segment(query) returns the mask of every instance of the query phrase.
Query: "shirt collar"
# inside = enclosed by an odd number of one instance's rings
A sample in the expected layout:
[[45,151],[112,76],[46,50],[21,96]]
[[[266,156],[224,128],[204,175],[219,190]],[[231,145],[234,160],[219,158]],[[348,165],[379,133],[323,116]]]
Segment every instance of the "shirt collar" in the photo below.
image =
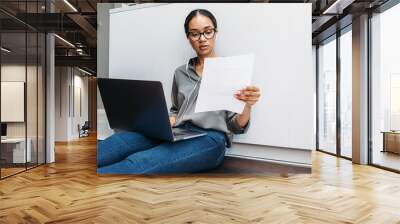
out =
[[195,69],[195,65],[198,59],[198,57],[194,57],[190,59],[189,60],[189,68],[196,70]]
[[189,58],[188,66],[189,70],[192,70],[192,73],[189,72],[191,77],[195,79],[197,82],[200,78],[201,79],[199,75],[198,77],[195,67],[196,63],[198,59],[198,57],[194,57],[190,59]]

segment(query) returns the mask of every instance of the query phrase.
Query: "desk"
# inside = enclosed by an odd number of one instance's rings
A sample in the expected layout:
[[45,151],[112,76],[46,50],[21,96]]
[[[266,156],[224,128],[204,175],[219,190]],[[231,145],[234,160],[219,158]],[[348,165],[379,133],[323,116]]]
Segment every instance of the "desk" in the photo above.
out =
[[[27,138],[27,143],[26,152],[25,149],[25,138],[4,138],[6,139],[1,139],[1,154],[2,158],[0,159],[4,159],[7,163],[20,163],[31,162],[31,145],[32,143],[30,138]],[[27,159],[27,161],[24,160]]]
[[384,131],[380,133],[383,133],[383,148],[382,152],[390,152],[398,154],[400,154],[400,133],[399,131],[395,132],[389,131]]

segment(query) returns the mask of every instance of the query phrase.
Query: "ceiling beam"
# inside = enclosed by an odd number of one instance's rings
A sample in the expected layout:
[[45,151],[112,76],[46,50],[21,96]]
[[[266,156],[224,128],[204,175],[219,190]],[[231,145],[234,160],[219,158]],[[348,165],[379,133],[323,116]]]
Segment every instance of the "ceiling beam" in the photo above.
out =
[[67,14],[68,17],[72,20],[79,26],[80,26],[85,33],[92,39],[95,39],[92,41],[96,41],[97,37],[97,30],[88,22],[86,18],[79,14],[75,14],[75,13],[73,14]]
[[344,10],[345,9],[354,2],[356,1],[354,0],[337,0],[324,9],[322,14],[342,14]]
[[87,67],[91,69],[92,71],[96,71],[97,65],[97,60],[95,56],[94,57],[90,56],[55,56],[55,65],[58,66],[74,66]]

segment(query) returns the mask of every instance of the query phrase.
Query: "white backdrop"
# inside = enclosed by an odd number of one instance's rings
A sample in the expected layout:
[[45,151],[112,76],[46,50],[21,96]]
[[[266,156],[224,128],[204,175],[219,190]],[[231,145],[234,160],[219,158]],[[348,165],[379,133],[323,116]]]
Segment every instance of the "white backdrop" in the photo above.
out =
[[235,142],[302,149],[313,149],[315,145],[314,97],[315,87],[315,77],[312,69],[311,4],[298,4],[222,3],[200,4],[188,3],[186,4],[148,4],[144,7],[139,5],[110,10],[109,76],[111,78],[158,80],[163,83],[165,95],[169,107],[173,73],[176,67],[186,63],[188,59],[195,55],[184,33],[184,20],[188,13],[195,8],[202,8],[210,10],[216,17],[219,31],[217,35],[216,50],[218,56],[227,56],[251,53],[255,53],[253,84],[261,88],[262,96],[252,112],[251,126],[247,134],[235,136]]

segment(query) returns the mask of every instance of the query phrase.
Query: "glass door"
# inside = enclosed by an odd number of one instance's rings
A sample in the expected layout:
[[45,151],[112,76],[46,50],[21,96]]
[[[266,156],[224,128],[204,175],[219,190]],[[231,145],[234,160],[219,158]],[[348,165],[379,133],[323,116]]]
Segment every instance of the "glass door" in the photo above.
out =
[[[46,54],[45,49],[46,41],[45,34],[25,23],[12,17],[11,15],[0,12],[0,44],[1,48],[0,61],[0,88],[1,92],[0,103],[1,138],[0,151],[0,179],[4,178],[37,166],[45,162],[45,67]],[[45,12],[44,1],[11,1],[9,2],[1,2],[0,7],[4,6],[8,6],[15,9],[20,15],[24,13],[41,13]]]
[[319,100],[318,105],[318,149],[329,153],[336,154],[336,92],[336,36],[333,36],[324,43],[320,44],[318,48],[318,95]]
[[348,158],[352,158],[352,38],[351,25],[342,31],[340,38],[340,124],[340,155]]
[[400,65],[399,61],[400,55],[400,33],[398,27],[400,19],[400,3],[381,13],[374,14],[371,20],[372,49],[371,54],[372,61],[371,82],[371,118],[372,124],[370,128],[372,144],[370,152],[370,162],[374,165],[396,171],[400,171]]
[[26,136],[27,132],[26,106],[27,74],[27,67],[26,63],[27,59],[27,39],[25,31],[20,32],[1,32],[1,75],[0,79],[1,83],[1,104],[0,108],[1,112],[2,136],[1,143],[1,176],[6,177],[26,170],[26,163],[31,161],[31,151],[27,150],[27,140]]

